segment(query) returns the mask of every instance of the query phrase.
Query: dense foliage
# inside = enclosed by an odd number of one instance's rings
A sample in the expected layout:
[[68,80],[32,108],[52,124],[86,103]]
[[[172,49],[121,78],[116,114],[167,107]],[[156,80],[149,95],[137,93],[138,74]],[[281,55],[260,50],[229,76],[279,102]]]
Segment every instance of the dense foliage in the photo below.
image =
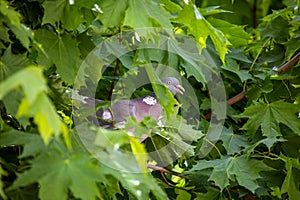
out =
[[[60,199],[186,199],[298,199],[300,195],[300,79],[299,54],[300,46],[300,0],[214,0],[181,1],[177,0],[123,0],[0,0],[0,199]],[[187,79],[195,94],[197,102],[186,108],[187,112],[173,110],[178,101],[165,89],[154,84],[137,89],[131,97],[137,97],[149,93],[153,89],[167,113],[165,124],[159,124],[148,117],[140,123],[130,119],[124,129],[110,130],[95,126],[86,119],[85,113],[78,113],[79,102],[74,102],[69,93],[80,88],[83,96],[91,94],[90,84],[97,84],[95,97],[110,101],[116,80],[125,76],[133,76],[137,70],[144,70],[151,82],[157,80],[159,71],[155,71],[158,65],[169,66]],[[228,107],[224,109],[222,101],[214,103],[218,98],[212,94],[209,77],[205,76],[207,69],[214,76],[221,75],[225,89]],[[108,52],[117,52],[114,58],[106,63],[89,53],[100,45],[104,46],[98,57]],[[142,134],[150,130],[157,134],[142,143],[137,139],[128,135],[125,131],[134,127],[136,134]],[[219,138],[208,138],[208,132],[214,121],[224,126]],[[124,45],[127,52],[114,43],[105,43],[115,37],[122,41],[122,37],[134,38]],[[88,147],[79,139],[78,131],[96,136]],[[166,40],[164,49],[137,48],[137,44],[160,46]],[[188,42],[187,38],[192,39],[191,53],[185,50],[181,43]],[[186,121],[186,113],[191,114],[193,110],[200,110],[200,115],[196,114]],[[159,149],[159,153],[146,158],[146,153]],[[191,102],[182,100],[182,109]],[[88,78],[78,80],[78,74]],[[205,145],[209,151],[203,155]],[[88,61],[85,67],[82,71],[82,65]],[[178,35],[187,36],[179,39]],[[102,73],[104,65],[106,70]]]

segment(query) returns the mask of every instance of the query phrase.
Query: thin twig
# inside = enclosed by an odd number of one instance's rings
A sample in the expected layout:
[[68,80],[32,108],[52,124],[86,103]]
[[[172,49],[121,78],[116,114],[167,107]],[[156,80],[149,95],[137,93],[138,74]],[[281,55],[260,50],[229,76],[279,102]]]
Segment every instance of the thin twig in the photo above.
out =
[[[300,52],[298,53],[286,63],[276,70],[277,72],[282,73],[286,71],[299,61],[300,57]],[[244,98],[245,98],[246,92],[246,90],[243,90],[243,91],[228,100],[227,99],[227,104],[230,105],[232,105],[238,102]],[[205,115],[209,117],[205,117],[206,119],[211,117],[211,113],[212,112],[208,113]]]
[[162,177],[163,178],[165,183],[170,186],[172,186],[174,185],[170,183],[165,176],[164,172],[160,171],[162,172],[160,172]]
[[187,175],[182,174],[177,172],[171,171],[159,166],[154,165],[147,163],[147,168],[157,171],[160,171],[162,173],[166,173],[177,176],[182,178],[189,179],[191,178]]
[[[120,68],[120,61],[118,58],[116,61],[116,64],[114,72],[114,77],[116,77],[119,72]],[[108,100],[111,100],[114,87],[115,87],[115,79],[113,79],[111,85],[111,87],[109,93]]]
[[252,21],[253,25],[252,23],[253,28],[256,28],[257,24],[257,0],[254,0],[252,11],[253,16],[252,17]]

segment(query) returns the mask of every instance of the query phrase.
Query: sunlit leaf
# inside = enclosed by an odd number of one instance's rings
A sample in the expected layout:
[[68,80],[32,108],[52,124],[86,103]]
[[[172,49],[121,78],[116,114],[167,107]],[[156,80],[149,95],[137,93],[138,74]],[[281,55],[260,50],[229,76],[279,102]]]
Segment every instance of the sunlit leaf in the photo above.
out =
[[57,136],[61,133],[63,133],[65,137],[67,132],[65,126],[57,114],[55,108],[47,96],[45,92],[47,91],[47,86],[41,69],[36,67],[31,66],[19,71],[11,76],[0,83],[0,99],[2,99],[5,95],[11,91],[20,87],[22,88],[25,96],[22,100],[20,105],[14,105],[19,107],[18,113],[17,115],[19,118],[25,116],[30,117],[34,117],[35,124],[37,124],[46,145],[50,140],[53,134]]
[[214,27],[202,16],[200,12],[197,7],[190,4],[189,5],[185,5],[182,10],[174,20],[174,22],[177,22],[182,24],[188,27],[188,32],[194,36],[196,40],[202,47],[206,47],[206,40],[208,39],[208,35],[211,38],[216,48],[220,55],[220,59],[224,62],[225,56],[228,51],[227,46],[231,43],[227,40],[222,32]]
[[144,36],[148,36],[147,35],[142,28],[149,28],[145,30],[150,31],[152,30],[148,29],[154,27],[159,27],[167,29],[172,29],[172,26],[169,20],[170,16],[170,14],[165,11],[161,6],[161,5],[154,1],[148,3],[147,4],[145,0],[129,0],[128,3],[128,7],[126,11],[124,21],[124,25],[127,26],[134,28],[137,31]]
[[42,151],[45,150],[45,146],[41,137],[37,134],[27,133],[19,131],[11,131],[4,133],[0,134],[0,147],[2,147],[12,145],[20,145],[24,147],[24,149],[21,155],[21,157],[35,156],[36,155]]
[[232,45],[236,48],[242,47],[247,45],[251,39],[250,35],[246,32],[242,26],[235,25],[230,23],[223,20],[218,19],[214,18],[209,18],[208,20],[212,25],[213,26],[222,32]]
[[100,2],[100,6],[103,12],[103,13],[100,14],[99,18],[103,24],[106,28],[110,28],[116,26],[120,26],[122,23],[124,19],[125,12],[127,7],[127,1],[108,0],[107,0]]
[[2,18],[0,22],[2,23],[2,20],[4,20],[9,28],[10,28],[20,41],[25,48],[29,49],[30,39],[33,39],[33,35],[32,30],[31,30],[23,24],[21,22],[21,17],[19,13],[10,7],[8,5],[6,1],[1,1],[0,4],[0,14],[1,18]]

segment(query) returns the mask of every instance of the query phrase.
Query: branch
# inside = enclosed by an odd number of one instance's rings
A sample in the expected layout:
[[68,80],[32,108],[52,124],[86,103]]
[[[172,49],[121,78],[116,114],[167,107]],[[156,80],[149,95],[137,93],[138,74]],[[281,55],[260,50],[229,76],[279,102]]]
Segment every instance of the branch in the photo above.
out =
[[[114,72],[114,77],[117,76],[118,72],[119,74],[120,66],[120,61],[118,58],[116,61],[116,64]],[[109,93],[108,100],[111,100],[114,87],[115,87],[115,79],[113,79],[111,85]]]
[[228,100],[227,99],[227,104],[230,105],[232,105],[238,102],[244,98],[245,98],[246,90],[244,90],[238,94],[237,95],[233,97]]
[[[231,106],[232,105],[240,101],[244,98],[245,98],[246,92],[246,90],[244,90],[238,94],[237,95],[233,97],[228,100],[227,101],[227,105]],[[209,111],[205,114],[204,119],[208,119],[211,118],[211,113],[212,115],[211,111]]]
[[[284,73],[286,71],[298,62],[300,58],[300,52],[299,52],[287,62],[280,67],[278,68],[274,68],[273,70],[278,72],[279,73]],[[228,106],[229,105],[232,105],[238,102],[244,98],[245,98],[246,92],[246,90],[244,90],[238,94],[227,101]],[[211,111],[207,112],[209,113],[206,113],[205,117],[203,118],[208,119],[211,117]]]
[[159,166],[154,165],[147,163],[147,168],[157,171],[160,171],[162,173],[166,173],[177,176],[182,178],[189,179],[191,178],[187,175],[182,174],[177,172],[171,171]]
[[292,58],[287,62],[284,64],[279,68],[274,68],[274,71],[277,71],[278,73],[282,73],[286,71],[299,61],[300,56],[300,52],[298,53]]

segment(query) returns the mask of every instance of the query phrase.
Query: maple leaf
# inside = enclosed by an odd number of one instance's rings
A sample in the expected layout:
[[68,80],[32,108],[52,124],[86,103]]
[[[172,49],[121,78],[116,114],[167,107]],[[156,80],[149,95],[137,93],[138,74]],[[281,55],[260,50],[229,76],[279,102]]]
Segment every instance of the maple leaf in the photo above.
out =
[[38,126],[38,128],[43,138],[45,143],[48,144],[50,140],[52,135],[58,135],[62,132],[66,137],[67,131],[65,125],[57,114],[54,106],[48,97],[46,93],[48,88],[46,84],[46,80],[44,79],[42,69],[32,66],[30,66],[13,74],[6,79],[0,83],[0,100],[9,93],[19,87],[22,87],[25,96],[19,105],[13,105],[18,106],[18,110],[17,117],[20,118],[25,116],[28,117],[34,117],[34,121]]
[[225,37],[223,33],[219,30],[212,26],[201,14],[197,7],[190,4],[188,5],[184,5],[183,8],[176,18],[172,21],[186,25],[189,29],[189,31],[201,45],[201,46],[205,48],[206,46],[206,41],[209,35],[212,40],[216,48],[220,55],[220,58],[224,64],[225,60],[225,56],[228,51],[227,47],[230,43]]
[[203,161],[201,161],[194,165],[190,172],[195,172],[209,168],[213,168],[209,180],[212,181],[223,190],[225,188],[230,185],[230,181],[236,181],[242,186],[248,189],[254,193],[259,186],[257,180],[262,177],[258,174],[263,171],[268,171],[273,170],[262,162],[264,161],[259,161],[254,159],[250,159],[245,155],[241,155],[243,156],[235,157],[224,156],[220,158],[222,159]]
[[[11,187],[16,188],[30,184],[38,181],[40,185],[39,197],[44,200],[59,199],[66,199],[68,195],[68,189],[70,189],[76,197],[87,200],[91,199],[95,199],[95,197],[101,197],[97,186],[97,182],[101,182],[106,179],[100,173],[97,165],[92,162],[88,156],[81,154],[68,156],[64,154],[57,149],[52,149],[52,150],[39,156],[32,161],[32,167],[27,171],[18,175],[17,179]],[[56,191],[50,195],[49,196],[49,191]]]
[[269,138],[275,138],[282,135],[279,126],[280,122],[281,123],[289,127],[295,134],[300,135],[300,124],[296,114],[300,109],[300,104],[293,104],[285,102],[281,100],[277,101],[267,104],[262,102],[258,102],[254,103],[254,105],[247,107],[243,113],[238,116],[244,118],[249,118],[242,128],[242,129],[246,130],[252,134],[256,132],[259,127],[261,127],[262,133],[265,136]]
[[255,101],[254,105],[247,107],[243,113],[238,116],[242,118],[244,117],[249,118],[246,124],[241,129],[247,130],[253,133],[257,130],[260,125],[262,129],[263,135],[270,137],[275,137],[282,134],[279,131],[279,123],[282,123],[289,127],[291,130],[297,134],[300,134],[300,127],[299,120],[296,114],[298,111],[299,113],[300,105],[288,103],[281,100],[277,101],[267,104],[262,102],[256,103]]
[[[11,30],[17,37],[18,39],[22,44],[25,48],[29,49],[30,43],[30,39],[33,39],[33,35],[32,30],[28,29],[25,25],[21,23],[21,14],[16,11],[9,6],[8,2],[5,1],[1,1],[0,5],[1,23],[1,25],[3,21]],[[2,38],[3,36],[2,32],[1,35],[0,33],[1,39],[10,39],[6,37],[9,35],[4,36],[4,38]],[[1,26],[0,30],[2,30],[1,32],[6,29],[3,29]]]
[[288,193],[290,199],[296,199],[298,198],[300,194],[299,187],[300,183],[299,179],[296,178],[297,176],[294,170],[296,169],[300,170],[300,166],[299,159],[284,157],[286,156],[281,155],[281,157],[283,157],[286,162],[285,165],[287,172],[286,176],[281,188],[281,192],[282,194],[286,192]]
[[22,158],[30,156],[33,156],[39,153],[44,150],[45,150],[46,146],[44,144],[42,139],[40,135],[36,134],[29,133],[14,130],[0,134],[0,147],[4,146],[15,145],[23,145],[23,149],[24,148],[20,157]]
[[84,15],[82,11],[84,7],[88,8],[92,8],[93,4],[97,2],[95,1],[79,1],[81,2],[75,1],[72,5],[69,1],[61,0],[45,0],[42,5],[44,9],[45,13],[43,17],[43,24],[48,24],[46,23],[54,24],[61,21],[64,27],[65,28],[69,30],[76,29],[79,25],[87,20],[84,19]]
[[242,135],[234,134],[232,129],[230,128],[228,129],[224,127],[221,136],[220,134],[220,138],[223,142],[222,144],[226,150],[228,155],[232,155],[236,153],[240,153],[242,147],[246,148],[247,147],[250,145],[247,143],[247,139],[246,137]]
[[146,36],[148,35],[140,28],[147,28],[147,31],[152,31],[148,28],[156,27],[159,27],[171,30],[173,26],[172,25],[169,20],[171,16],[168,12],[161,7],[161,5],[153,1],[147,4],[145,0],[129,0],[128,3],[128,7],[125,14],[124,23],[125,26],[129,26],[137,30],[141,35]]
[[61,76],[64,81],[69,84],[73,84],[80,66],[81,62],[80,56],[80,52],[77,46],[77,41],[72,38],[70,34],[64,34],[58,35],[45,29],[41,29],[35,32],[36,40],[42,44],[43,52],[41,51],[38,57],[39,63],[44,66],[50,66],[53,64],[55,64],[57,68],[57,71]]
[[106,0],[100,2],[100,6],[103,11],[99,17],[104,26],[107,27],[119,26],[123,20],[124,19],[125,11],[127,7],[127,1],[108,0]]

